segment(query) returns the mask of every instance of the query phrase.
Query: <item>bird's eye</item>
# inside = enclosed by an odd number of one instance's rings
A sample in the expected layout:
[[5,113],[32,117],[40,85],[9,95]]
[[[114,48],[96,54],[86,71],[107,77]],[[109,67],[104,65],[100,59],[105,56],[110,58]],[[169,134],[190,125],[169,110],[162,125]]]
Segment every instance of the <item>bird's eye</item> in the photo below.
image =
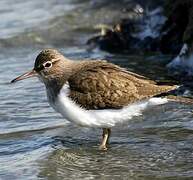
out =
[[50,61],[47,62],[42,65],[46,68],[51,68],[52,66],[52,62]]

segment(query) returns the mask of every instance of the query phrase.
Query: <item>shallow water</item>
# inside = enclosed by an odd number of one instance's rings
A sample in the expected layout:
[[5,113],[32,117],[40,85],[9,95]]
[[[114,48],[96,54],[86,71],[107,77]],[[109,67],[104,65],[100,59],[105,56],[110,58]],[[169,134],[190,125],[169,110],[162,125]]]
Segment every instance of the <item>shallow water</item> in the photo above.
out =
[[[86,16],[92,12],[97,14],[99,12],[93,6],[94,1],[91,3],[87,1],[56,1],[52,0],[46,1],[31,1],[27,2],[20,0],[15,1],[11,0],[11,5],[5,0],[0,2],[0,14],[4,17],[0,27],[1,31],[0,68],[0,179],[95,179],[145,179],[193,179],[193,122],[192,105],[188,105],[175,103],[170,103],[149,109],[144,112],[143,116],[137,117],[126,124],[113,129],[110,147],[107,152],[102,152],[97,150],[102,130],[79,127],[69,123],[65,120],[50,107],[47,102],[44,86],[36,79],[30,79],[12,85],[8,83],[16,76],[32,68],[35,57],[42,48],[49,47],[58,47],[66,56],[77,59],[88,58],[105,58],[112,62],[119,64],[131,70],[147,75],[152,78],[161,80],[168,78],[167,74],[163,67],[169,57],[159,56],[144,57],[137,55],[126,56],[122,55],[114,55],[102,52],[98,50],[92,51],[87,51],[87,47],[83,45],[88,37],[84,35],[92,32],[92,27],[88,28],[88,24],[94,24],[100,22],[100,17],[95,18],[94,22]],[[55,31],[60,24],[67,24],[62,32]],[[44,33],[50,34],[47,41],[37,41],[37,37],[44,40]],[[77,15],[84,15],[80,21],[88,23],[82,25],[78,20]],[[39,22],[44,24],[43,30],[39,31]],[[101,12],[109,12],[111,10],[103,8]],[[35,38],[29,39],[29,34],[34,34]],[[38,13],[31,13],[35,7]],[[51,5],[51,13],[44,13],[50,10]],[[87,6],[88,11],[83,12]],[[22,6],[26,11],[21,11]],[[71,13],[72,9],[78,10]],[[59,39],[62,34],[64,38]],[[26,16],[21,16],[24,12]],[[58,43],[58,39],[62,40]]]

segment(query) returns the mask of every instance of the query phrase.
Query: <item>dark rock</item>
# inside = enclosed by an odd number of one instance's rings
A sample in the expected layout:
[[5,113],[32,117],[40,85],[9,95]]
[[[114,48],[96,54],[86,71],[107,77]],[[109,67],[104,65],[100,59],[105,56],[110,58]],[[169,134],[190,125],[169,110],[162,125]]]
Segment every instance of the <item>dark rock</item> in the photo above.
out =
[[[107,30],[105,34],[95,37],[88,41],[89,45],[91,43],[99,46],[103,50],[111,52],[135,52],[140,50],[140,52],[160,52],[164,54],[170,54],[177,55],[185,42],[192,47],[193,43],[193,0],[165,0],[164,11],[164,13],[167,18],[167,20],[161,29],[159,37],[152,37],[148,36],[143,39],[137,37],[139,36],[134,36],[138,30],[141,24],[145,24],[145,19],[142,18],[142,21],[133,20],[129,19],[122,19],[119,23],[115,24],[113,28],[109,30]],[[143,3],[143,1],[137,0],[136,3],[138,3],[143,7],[147,6],[148,2],[151,4],[155,4],[150,0]],[[164,0],[160,0],[159,3],[151,7],[155,8],[162,4]]]
[[153,38],[149,36],[145,38],[143,38],[145,39],[141,41],[138,48],[144,50],[142,51],[147,51],[151,52],[149,51],[154,52],[159,51],[160,47],[159,49],[159,39],[157,38]]
[[136,44],[139,40],[131,35],[131,32],[134,27],[133,27],[132,23],[127,21],[128,20],[122,20],[122,22],[118,24],[117,24],[111,29],[102,29],[102,31],[101,35],[93,37],[87,41],[87,44],[93,46],[93,47],[98,46],[99,46],[100,49],[110,52],[118,52],[129,51],[135,48],[132,48],[132,45]]
[[168,18],[162,29],[163,34],[161,38],[160,44],[160,48],[163,53],[168,54],[178,54],[181,48],[184,43],[190,43],[192,42],[193,34],[193,11],[192,13],[193,7],[193,0],[182,0],[184,1],[178,0],[167,0],[165,4],[165,14]]
[[149,51],[154,52],[159,50],[160,49],[159,44],[159,39],[148,36],[142,40],[132,35],[135,30],[135,27],[133,23],[129,20],[124,19],[119,23],[115,25],[112,29],[103,29],[101,35],[96,36],[88,40],[87,44],[91,46],[91,47],[95,47],[97,46],[102,50],[103,50],[114,53],[121,53],[119,52],[126,53],[124,52],[131,53],[135,53],[136,51],[140,52]]

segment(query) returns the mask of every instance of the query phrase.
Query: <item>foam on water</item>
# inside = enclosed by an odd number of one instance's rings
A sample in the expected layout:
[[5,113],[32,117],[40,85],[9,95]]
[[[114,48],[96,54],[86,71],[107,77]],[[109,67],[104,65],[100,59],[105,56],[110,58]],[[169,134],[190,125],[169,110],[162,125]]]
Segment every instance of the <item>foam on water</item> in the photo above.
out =
[[143,40],[147,37],[150,37],[155,38],[159,36],[160,35],[160,31],[162,26],[165,22],[167,18],[163,15],[163,9],[160,7],[157,8],[151,11],[148,10],[144,10],[144,14],[142,20],[140,21],[144,22],[139,25],[140,29],[140,32],[133,35]]
[[177,56],[166,66],[171,69],[172,69],[172,68],[180,71],[181,72],[186,72],[188,76],[189,75],[193,75],[193,53],[191,52],[189,52],[189,48],[187,44],[184,44],[178,56]]

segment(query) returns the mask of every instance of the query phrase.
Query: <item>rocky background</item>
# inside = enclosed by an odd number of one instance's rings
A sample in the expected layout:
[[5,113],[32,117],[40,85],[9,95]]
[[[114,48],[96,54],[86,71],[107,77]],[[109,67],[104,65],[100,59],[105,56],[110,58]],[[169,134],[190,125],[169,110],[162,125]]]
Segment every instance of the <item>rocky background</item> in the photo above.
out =
[[[116,24],[112,24],[110,28],[109,25],[105,25],[101,26],[101,34],[89,40],[88,44],[96,43],[101,49],[112,52],[133,52],[133,50],[139,50],[143,52],[160,52],[164,54],[178,54],[184,43],[191,45],[193,34],[193,0],[169,0],[161,1],[156,2],[148,1],[136,1],[136,4],[133,4],[133,8],[129,3],[129,9],[127,9],[127,5],[125,2],[125,8],[123,8],[123,12],[128,11],[131,15],[133,12],[133,16],[128,17],[120,19]],[[144,28],[148,28],[152,33],[147,34],[142,38],[140,37],[139,32],[147,30]],[[153,31],[157,31],[157,36],[153,35]],[[160,18],[166,18],[164,20]]]

